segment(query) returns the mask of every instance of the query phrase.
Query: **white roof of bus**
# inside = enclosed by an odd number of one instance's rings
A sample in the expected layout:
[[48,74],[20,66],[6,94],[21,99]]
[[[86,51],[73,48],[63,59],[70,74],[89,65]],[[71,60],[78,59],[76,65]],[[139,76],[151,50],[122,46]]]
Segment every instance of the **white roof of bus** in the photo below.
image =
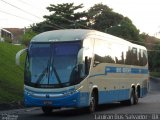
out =
[[108,34],[94,30],[80,29],[63,29],[61,30],[56,30],[44,32],[35,36],[31,41],[32,42],[50,42],[65,41],[69,41],[84,40],[86,38],[91,36],[103,38],[109,38],[106,40],[114,42],[121,44],[123,43],[124,44],[131,44],[128,46],[137,47],[141,49],[146,49],[145,47],[138,45],[132,43],[118,37]]
[[93,32],[93,30],[89,30],[77,29],[64,29],[60,30],[56,30],[45,32],[42,33],[34,37],[31,41],[32,42],[44,42],[59,41],[68,41],[83,40],[85,37],[86,39],[87,34]]

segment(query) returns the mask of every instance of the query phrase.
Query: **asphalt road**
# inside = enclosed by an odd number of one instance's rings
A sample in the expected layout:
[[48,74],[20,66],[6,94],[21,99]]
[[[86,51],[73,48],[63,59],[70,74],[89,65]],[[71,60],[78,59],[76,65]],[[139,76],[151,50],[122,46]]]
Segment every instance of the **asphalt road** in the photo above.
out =
[[2,111],[0,111],[1,117],[0,115],[0,119],[5,120],[65,120],[97,120],[111,120],[115,119],[124,120],[124,119],[129,120],[133,119],[140,120],[160,120],[160,79],[156,79],[152,78],[150,81],[151,86],[149,94],[146,97],[139,99],[139,103],[136,105],[130,106],[126,106],[119,103],[109,104],[99,106],[98,110],[95,113],[91,114],[87,113],[85,109],[66,109],[58,110],[54,111],[51,115],[44,115],[40,108],[31,108],[14,110]]

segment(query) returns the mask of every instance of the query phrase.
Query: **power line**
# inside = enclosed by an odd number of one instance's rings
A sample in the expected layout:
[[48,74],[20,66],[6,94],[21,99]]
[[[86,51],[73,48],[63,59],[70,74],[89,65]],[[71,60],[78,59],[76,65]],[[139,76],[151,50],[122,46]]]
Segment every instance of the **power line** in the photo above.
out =
[[[11,6],[24,12],[28,14],[38,18],[41,19],[41,18],[33,14],[18,7],[14,5],[3,0],[0,0],[1,1]],[[19,18],[24,19],[26,20],[26,18],[21,17],[7,12],[1,10],[2,13],[3,11],[3,13],[11,15]],[[48,26],[53,27],[57,26],[56,27],[58,30],[60,28],[61,29],[65,29],[65,28],[56,24],[52,24],[55,26],[49,25]],[[31,20],[27,19],[28,20],[34,22]],[[59,28],[57,28],[57,27],[58,27]]]
[[33,16],[37,18],[41,19],[41,18],[29,12],[18,7],[10,3],[3,0],[0,0],[0,1],[4,2],[4,3],[9,5],[21,11],[23,11],[23,12]]
[[26,5],[32,5],[28,3],[27,2],[22,0],[17,0],[20,2]]
[[[36,9],[42,10],[42,8],[38,7],[27,2],[22,0],[17,0],[20,2],[24,4],[33,8],[38,8]],[[44,12],[43,10],[42,12]]]
[[0,10],[1,13],[7,14],[15,17],[20,18],[27,21],[34,22],[31,20],[20,16],[14,15],[16,14],[9,13],[5,11]]

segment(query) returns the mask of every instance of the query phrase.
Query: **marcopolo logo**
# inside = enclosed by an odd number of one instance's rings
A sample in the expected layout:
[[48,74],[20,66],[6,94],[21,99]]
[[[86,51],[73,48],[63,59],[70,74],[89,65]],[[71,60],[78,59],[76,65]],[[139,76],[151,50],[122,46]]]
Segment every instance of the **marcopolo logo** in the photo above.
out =
[[46,98],[50,98],[49,94],[46,94]]

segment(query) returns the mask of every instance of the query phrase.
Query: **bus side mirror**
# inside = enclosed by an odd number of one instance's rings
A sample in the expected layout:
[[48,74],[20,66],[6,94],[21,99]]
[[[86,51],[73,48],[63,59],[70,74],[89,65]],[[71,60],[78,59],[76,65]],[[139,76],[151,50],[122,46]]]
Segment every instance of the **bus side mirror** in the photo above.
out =
[[87,52],[89,49],[90,48],[81,48],[79,51],[77,56],[77,60],[76,71],[80,72],[80,77],[85,77],[83,76],[88,75],[89,71],[88,67],[89,65],[87,56],[85,56],[85,60],[83,62],[83,54]]
[[88,75],[89,73],[89,69],[90,65],[88,64],[90,64],[89,61],[88,57],[86,55],[85,58],[85,74]]
[[86,51],[90,48],[81,48],[78,53],[77,58],[77,64],[82,64],[83,62],[83,54],[87,52]]
[[26,49],[23,49],[17,52],[15,60],[16,60],[16,65],[18,65],[19,67],[20,63],[20,56],[25,52],[29,49],[28,48],[24,48]]

